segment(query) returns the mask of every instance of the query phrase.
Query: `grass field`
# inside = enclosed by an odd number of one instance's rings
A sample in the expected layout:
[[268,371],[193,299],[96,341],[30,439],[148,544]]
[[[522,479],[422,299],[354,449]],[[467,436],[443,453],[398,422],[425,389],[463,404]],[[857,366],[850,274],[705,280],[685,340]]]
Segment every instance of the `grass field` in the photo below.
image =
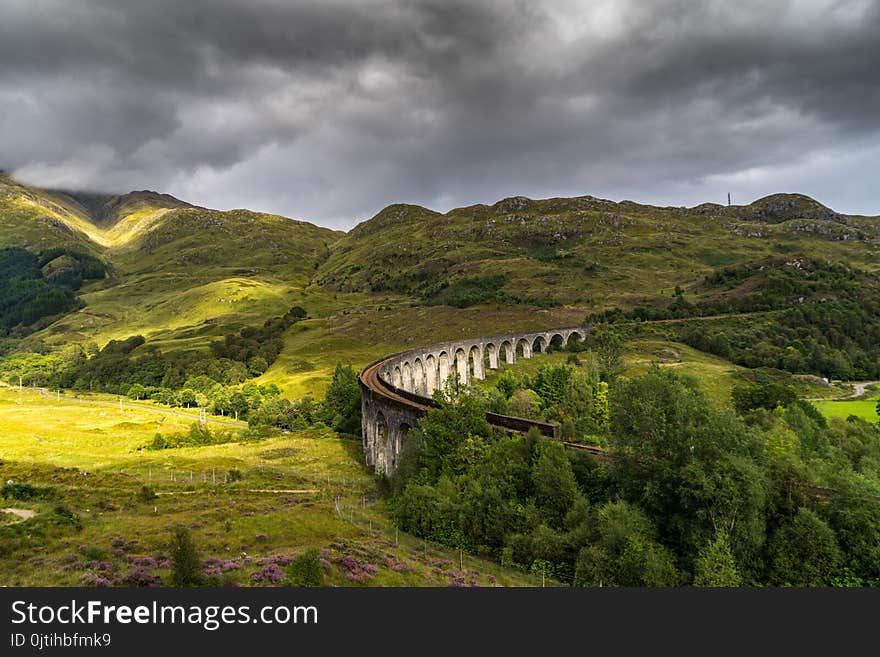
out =
[[878,398],[871,399],[834,401],[824,401],[814,402],[821,412],[828,418],[838,418],[845,419],[851,415],[857,416],[874,423],[880,421],[877,412],[877,408]]
[[655,340],[636,340],[629,343],[625,356],[627,363],[626,376],[637,376],[646,372],[653,362],[662,367],[672,369],[677,373],[689,375],[698,378],[701,388],[712,401],[719,405],[729,405],[732,388],[738,381],[736,374],[741,368],[721,358],[702,352],[680,343]]
[[[38,500],[3,499],[2,508],[37,511],[33,518],[21,521],[4,514],[0,529],[0,585],[80,585],[84,583],[134,584],[169,580],[167,553],[173,526],[187,524],[209,572],[222,568],[222,582],[253,586],[255,576],[275,564],[281,566],[311,546],[320,549],[326,585],[539,585],[534,577],[413,538],[395,530],[363,460],[359,441],[343,440],[327,429],[314,429],[256,441],[158,451],[138,450],[157,432],[186,428],[189,421],[146,409],[116,409],[84,400],[44,398],[34,391],[0,388],[0,480],[33,485],[45,491]],[[142,496],[142,486],[149,486],[158,496],[149,500]]]

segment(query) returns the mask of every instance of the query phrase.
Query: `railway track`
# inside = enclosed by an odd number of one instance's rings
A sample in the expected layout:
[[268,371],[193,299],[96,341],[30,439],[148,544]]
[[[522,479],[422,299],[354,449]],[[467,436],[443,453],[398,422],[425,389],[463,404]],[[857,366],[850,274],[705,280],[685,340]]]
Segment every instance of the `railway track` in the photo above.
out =
[[[411,393],[401,394],[401,391],[380,377],[380,371],[385,361],[395,356],[391,355],[368,364],[361,372],[360,377],[363,384],[375,395],[379,395],[394,403],[403,405],[423,415],[429,410],[438,406],[432,399]],[[585,453],[597,460],[603,460],[609,458],[606,450],[600,447],[562,440],[555,435],[549,437],[557,439],[564,444],[566,448]],[[509,416],[502,416],[492,413],[487,413],[487,420],[494,426],[519,433],[523,432],[511,427],[511,420],[519,422],[532,423],[536,426],[547,424]],[[541,432],[546,435],[546,431]]]

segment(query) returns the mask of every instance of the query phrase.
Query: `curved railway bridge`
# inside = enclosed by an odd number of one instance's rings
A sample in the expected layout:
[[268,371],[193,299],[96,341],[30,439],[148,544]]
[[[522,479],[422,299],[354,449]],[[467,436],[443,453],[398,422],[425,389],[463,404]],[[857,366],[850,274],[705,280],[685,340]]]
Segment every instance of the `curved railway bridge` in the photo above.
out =
[[[584,326],[459,340],[435,344],[386,356],[367,365],[359,375],[362,413],[362,437],[366,463],[378,473],[389,473],[395,470],[406,432],[435,404],[431,396],[453,372],[465,383],[485,378],[486,369],[497,369],[502,361],[511,365],[519,358],[531,358],[534,353],[546,352],[549,347],[564,348],[573,340],[584,340],[590,330]],[[525,432],[534,426],[543,435],[560,440],[559,425],[487,412],[487,420],[493,425],[514,432]],[[601,455],[601,449],[569,443],[573,447]]]

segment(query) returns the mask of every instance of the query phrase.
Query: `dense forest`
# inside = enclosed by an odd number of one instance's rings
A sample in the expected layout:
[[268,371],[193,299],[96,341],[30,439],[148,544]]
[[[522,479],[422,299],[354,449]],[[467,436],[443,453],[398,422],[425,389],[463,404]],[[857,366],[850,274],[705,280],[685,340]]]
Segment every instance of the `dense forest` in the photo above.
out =
[[105,278],[107,272],[106,266],[98,259],[90,255],[59,248],[46,250],[36,256],[25,248],[0,248],[0,335],[24,335],[41,319],[63,314],[81,305],[74,294],[86,280]]
[[[654,332],[750,368],[765,367],[805,374],[816,374],[836,379],[859,380],[880,378],[880,287],[874,277],[847,265],[797,258],[782,261],[776,259],[720,269],[709,275],[693,291],[702,295],[695,303],[689,302],[681,288],[676,289],[672,300],[661,300],[626,311],[618,309],[587,317],[589,324],[676,321],[651,325]],[[713,317],[729,315],[706,322],[690,318]]]
[[401,527],[417,535],[480,554],[575,585],[598,586],[756,585],[841,586],[880,586],[880,428],[854,417],[830,424],[810,405],[780,385],[762,381],[743,385],[735,390],[735,410],[712,405],[694,380],[657,367],[637,379],[612,379],[607,389],[607,412],[602,404],[606,388],[564,366],[553,374],[546,369],[528,389],[539,412],[574,412],[575,419],[607,440],[607,456],[600,461],[533,433],[512,437],[492,428],[484,418],[494,394],[482,395],[453,381],[434,396],[439,404],[407,437],[399,467],[388,483],[393,513]]

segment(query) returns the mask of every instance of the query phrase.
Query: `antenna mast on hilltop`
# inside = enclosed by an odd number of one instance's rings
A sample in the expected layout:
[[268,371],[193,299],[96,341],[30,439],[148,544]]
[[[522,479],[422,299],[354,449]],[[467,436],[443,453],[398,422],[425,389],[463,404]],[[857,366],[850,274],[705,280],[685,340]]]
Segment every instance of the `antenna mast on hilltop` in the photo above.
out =
[[727,195],[728,206],[732,205],[731,204],[731,199],[729,191]]

